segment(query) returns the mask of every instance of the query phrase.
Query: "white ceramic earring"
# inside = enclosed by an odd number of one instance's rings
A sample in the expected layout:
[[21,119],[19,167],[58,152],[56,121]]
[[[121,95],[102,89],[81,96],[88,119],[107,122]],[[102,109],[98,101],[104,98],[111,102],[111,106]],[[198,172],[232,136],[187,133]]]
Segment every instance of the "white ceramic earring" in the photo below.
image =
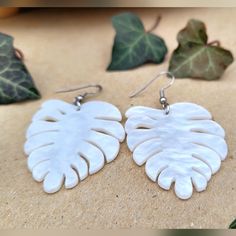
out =
[[219,170],[221,163],[227,156],[227,145],[224,139],[225,133],[222,127],[212,120],[211,114],[204,108],[193,103],[176,103],[169,106],[164,91],[173,84],[175,77],[169,72],[162,72],[149,82],[141,89],[133,94],[132,98],[147,88],[151,83],[162,75],[166,75],[172,78],[170,83],[165,87],[160,90],[160,102],[163,109],[158,109],[141,106],[136,106],[129,109],[126,113],[127,121],[125,125],[125,129],[127,134],[127,143],[129,148],[133,153],[133,158],[137,165],[142,165],[146,162],[145,170],[148,177],[162,188],[166,190],[170,189],[172,183],[175,183],[175,193],[181,199],[189,199],[192,195],[193,185],[198,192],[205,190],[208,182],[213,174]]
[[[25,152],[28,156],[28,167],[31,172],[34,179],[39,182],[44,181],[43,187],[45,192],[49,193],[53,193],[59,190],[64,182],[65,188],[72,188],[89,175],[93,174],[99,171],[105,164],[114,160],[118,154],[120,147],[120,142],[122,142],[125,136],[123,126],[118,122],[122,120],[121,112],[113,105],[109,103],[101,101],[92,101],[81,104],[82,100],[87,96],[96,93],[86,93],[77,97],[73,105],[60,100],[50,100],[43,103],[40,110],[33,116],[32,122],[27,131],[27,140],[24,147]],[[102,87],[99,85],[88,85],[73,90],[77,90],[83,88],[94,87],[101,91]],[[72,90],[68,90],[60,92],[67,92]]]

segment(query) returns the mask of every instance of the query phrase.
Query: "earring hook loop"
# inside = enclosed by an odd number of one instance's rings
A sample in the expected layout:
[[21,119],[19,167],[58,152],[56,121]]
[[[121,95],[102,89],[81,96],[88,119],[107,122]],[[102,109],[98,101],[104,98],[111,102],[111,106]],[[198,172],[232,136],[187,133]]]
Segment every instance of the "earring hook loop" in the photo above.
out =
[[73,88],[65,89],[61,89],[56,91],[56,93],[63,93],[72,92],[88,88],[96,88],[96,91],[94,92],[86,92],[82,95],[81,96],[85,97],[91,95],[95,95],[100,92],[102,91],[103,87],[101,85],[97,84],[87,84],[89,85],[85,85]]
[[160,100],[159,100],[162,106],[165,111],[165,114],[169,114],[170,109],[169,105],[165,96],[165,90],[169,88],[174,83],[175,79],[175,77],[171,72],[167,71],[162,71],[149,81],[142,87],[133,93],[129,96],[131,98],[135,97],[141,93],[145,90],[156,80],[162,76],[165,75],[170,78],[171,78],[170,82],[165,86],[160,89],[159,92],[160,96]]
[[166,75],[170,77],[171,77],[171,81],[164,87],[159,90],[160,95],[164,95],[164,91],[170,87],[174,82],[175,78],[173,74],[171,72],[167,71],[162,71],[149,81],[142,87],[136,91],[132,93],[129,97],[131,98],[135,97],[141,93],[149,87],[153,82],[159,78],[164,75]]
[[98,94],[99,93],[103,90],[103,87],[101,85],[97,84],[88,84],[86,85],[85,85],[73,88],[57,90],[56,93],[65,93],[72,92],[88,88],[95,88],[97,89],[93,92],[85,92],[82,94],[75,97],[74,104],[75,105],[80,109],[82,100],[86,97]]

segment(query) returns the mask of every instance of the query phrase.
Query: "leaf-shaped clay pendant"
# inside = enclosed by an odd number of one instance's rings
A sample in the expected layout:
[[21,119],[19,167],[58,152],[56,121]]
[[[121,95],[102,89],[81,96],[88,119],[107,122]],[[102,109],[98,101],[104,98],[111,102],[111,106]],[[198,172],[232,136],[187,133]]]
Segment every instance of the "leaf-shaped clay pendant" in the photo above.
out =
[[198,192],[205,190],[208,182],[213,174],[219,170],[221,163],[227,156],[227,145],[224,139],[225,133],[222,127],[212,120],[212,116],[207,110],[200,106],[192,103],[177,103],[170,106],[170,111],[169,115],[165,115],[163,110],[140,106],[130,108],[126,113],[127,121],[125,127],[127,134],[127,143],[129,148],[133,153],[133,158],[137,165],[143,165],[146,161],[145,169],[146,173],[151,180],[158,183],[158,185],[164,189],[169,190],[171,186],[175,181],[175,191],[177,196],[182,199],[187,199],[191,197],[193,190],[193,185]]
[[119,122],[122,118],[121,114],[117,108],[109,103],[98,101],[94,101],[83,103],[79,111],[77,106],[58,100],[49,100],[43,104],[41,109],[35,114],[29,127],[27,133],[27,140],[25,144],[25,152],[28,156],[28,167],[36,181],[44,181],[44,191],[48,193],[53,193],[59,190],[65,181],[65,188],[72,188],[76,186],[78,182],[86,178],[89,174],[93,174],[99,171],[105,164],[114,160],[119,152],[120,142],[124,140],[125,134],[123,127]]

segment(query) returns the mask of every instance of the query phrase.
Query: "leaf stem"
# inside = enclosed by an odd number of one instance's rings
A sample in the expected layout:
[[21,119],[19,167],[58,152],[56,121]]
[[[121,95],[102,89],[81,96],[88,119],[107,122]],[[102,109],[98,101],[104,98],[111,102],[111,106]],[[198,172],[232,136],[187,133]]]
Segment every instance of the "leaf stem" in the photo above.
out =
[[156,20],[153,26],[148,30],[145,32],[149,33],[156,29],[159,24],[161,20],[161,16],[157,16]]
[[16,57],[22,61],[24,61],[24,56],[23,52],[19,49],[18,48],[14,48]]
[[213,41],[208,43],[208,45],[212,46],[213,45],[218,46],[219,48],[220,44],[220,41],[219,40],[215,40]]

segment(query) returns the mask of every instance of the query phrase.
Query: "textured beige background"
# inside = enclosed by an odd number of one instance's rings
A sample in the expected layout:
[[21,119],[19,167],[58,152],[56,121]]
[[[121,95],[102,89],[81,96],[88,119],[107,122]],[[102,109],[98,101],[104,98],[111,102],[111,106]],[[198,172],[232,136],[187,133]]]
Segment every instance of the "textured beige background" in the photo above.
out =
[[236,55],[236,9],[140,9],[132,10],[141,16],[147,28],[151,27],[157,15],[161,14],[163,18],[155,32],[165,38],[169,51],[166,61],[163,65],[146,65],[137,69],[124,72],[106,72],[106,67],[109,63],[114,32],[111,26],[110,17],[123,9],[77,10],[45,10],[41,9],[22,13],[11,18],[0,20],[0,31],[13,35],[15,39],[15,46],[21,49],[27,58],[25,62],[33,76],[38,87],[42,94],[41,100],[9,105],[0,107],[0,228],[66,228],[70,227],[83,228],[178,228],[182,227],[205,228],[226,228],[236,215],[236,159],[236,150],[235,146],[236,140],[236,81],[236,63],[230,66],[220,81],[209,82],[189,79],[177,80],[174,86],[167,92],[170,103],[188,101],[202,105],[211,111],[216,121],[225,128],[230,151],[228,158],[223,164],[221,170],[212,178],[206,191],[200,194],[195,192],[190,200],[184,201],[177,199],[172,190],[167,192],[161,189],[147,178],[144,172],[144,168],[135,165],[125,143],[121,146],[120,154],[115,161],[105,167],[102,171],[88,178],[72,190],[62,190],[58,193],[51,195],[45,194],[42,190],[42,184],[34,182],[26,166],[26,158],[22,149],[25,139],[25,131],[29,124],[32,116],[37,110],[42,102],[51,98],[57,98],[70,102],[77,93],[65,94],[54,94],[55,89],[91,83],[100,83],[104,88],[104,92],[95,98],[116,104],[123,114],[131,104],[158,107],[158,89],[163,81],[156,82],[146,93],[134,99],[129,99],[128,94],[155,74],[167,68],[170,54],[177,45],[175,37],[178,31],[185,26],[187,20],[193,17],[203,20],[207,24],[210,40],[219,39],[224,46],[229,49]]

